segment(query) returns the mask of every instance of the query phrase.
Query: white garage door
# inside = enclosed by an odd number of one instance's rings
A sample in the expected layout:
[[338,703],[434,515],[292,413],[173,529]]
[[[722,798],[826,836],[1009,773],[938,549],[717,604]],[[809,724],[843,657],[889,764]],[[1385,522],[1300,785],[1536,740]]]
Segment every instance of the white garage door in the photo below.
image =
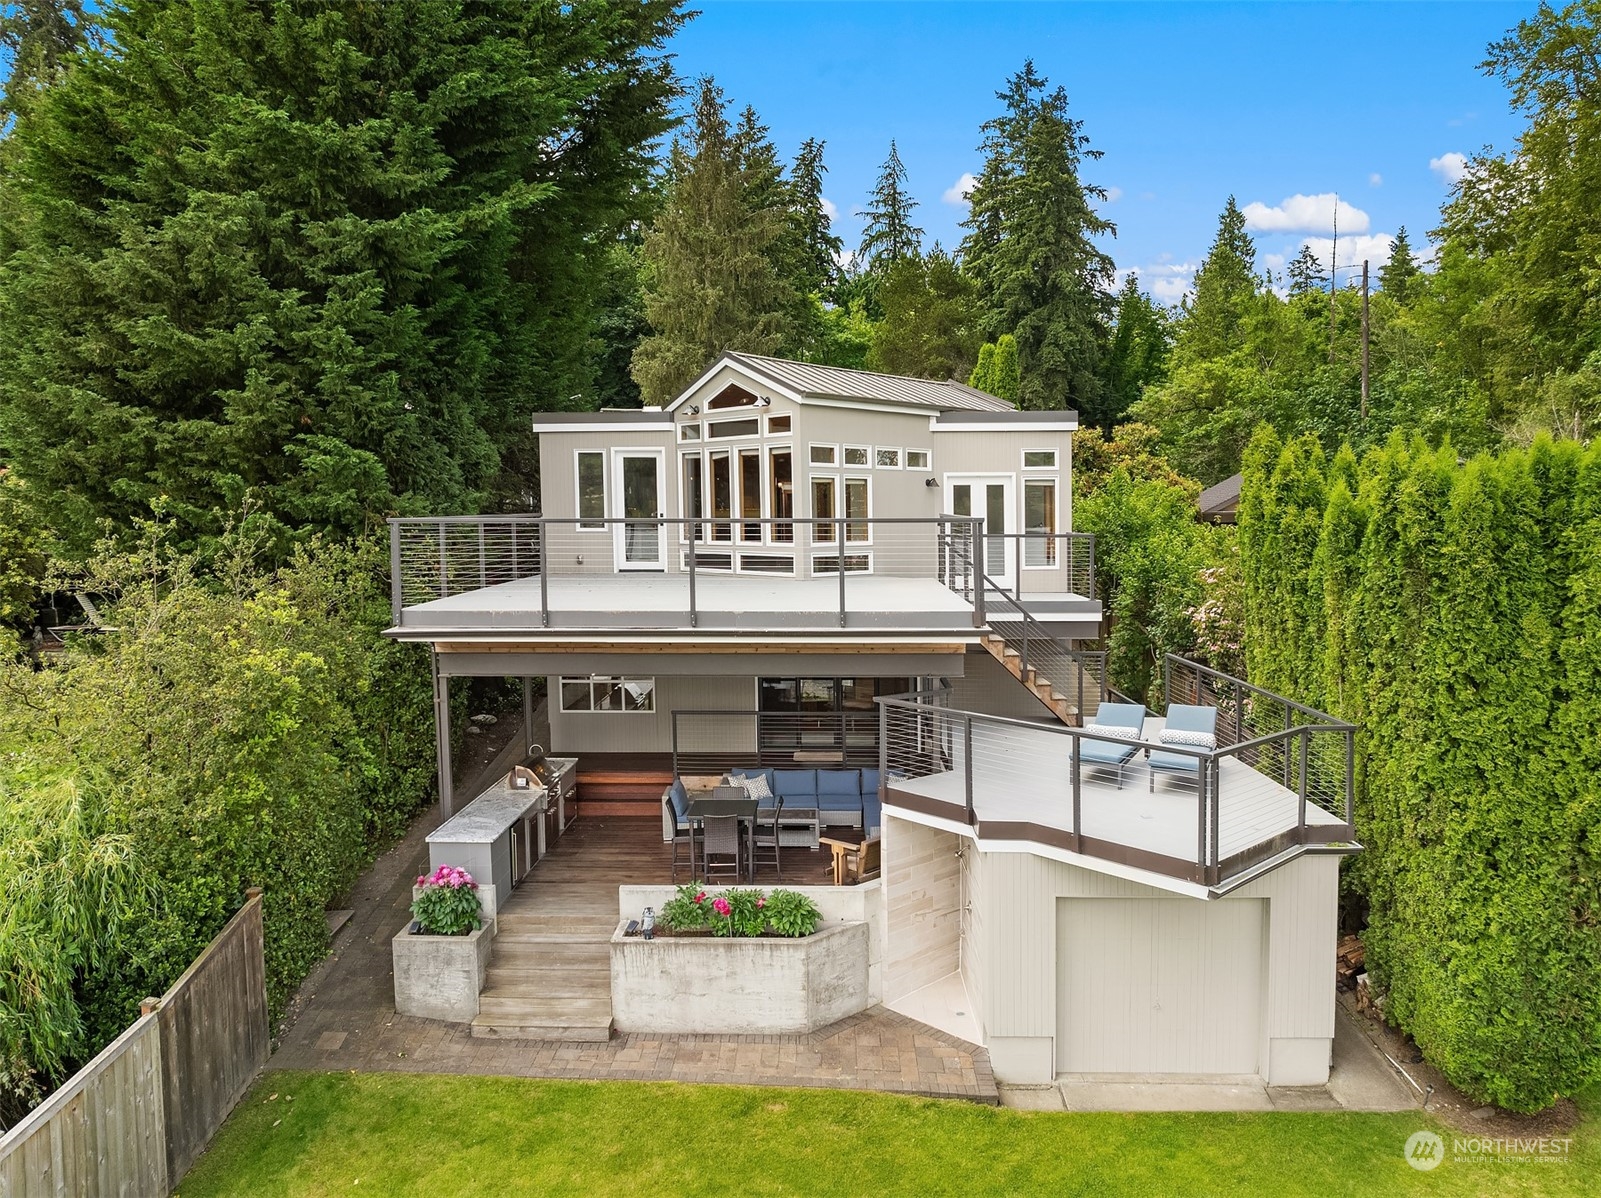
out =
[[1256,1074],[1260,1049],[1265,904],[1262,900],[1060,899],[1058,909],[1057,1068],[1064,1073]]

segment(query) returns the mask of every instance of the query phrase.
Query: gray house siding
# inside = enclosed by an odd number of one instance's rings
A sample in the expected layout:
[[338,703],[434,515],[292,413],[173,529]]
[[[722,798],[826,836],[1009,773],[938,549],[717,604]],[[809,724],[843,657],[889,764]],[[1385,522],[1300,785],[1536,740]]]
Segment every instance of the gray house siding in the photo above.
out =
[[[559,754],[669,752],[673,749],[671,713],[676,710],[754,710],[757,699],[754,677],[706,676],[658,676],[655,680],[655,710],[651,712],[565,712],[560,709],[560,677],[549,677],[548,686],[552,752]],[[741,721],[733,721],[725,730],[719,745],[731,751],[746,751],[756,746],[747,743],[751,730]],[[631,676],[650,676],[647,667],[634,672]]]

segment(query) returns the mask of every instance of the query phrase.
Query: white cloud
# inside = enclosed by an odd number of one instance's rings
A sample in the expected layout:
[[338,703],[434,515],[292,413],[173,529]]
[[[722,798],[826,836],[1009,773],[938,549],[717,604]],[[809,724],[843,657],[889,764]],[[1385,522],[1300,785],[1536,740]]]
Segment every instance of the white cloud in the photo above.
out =
[[1372,172],[1369,177],[1369,182],[1370,186],[1377,187],[1382,186],[1383,182],[1383,178],[1381,174],[1377,172]]
[[942,196],[943,202],[954,205],[967,205],[969,195],[976,185],[978,179],[970,172],[966,172],[958,178],[952,186],[946,189]]
[[1314,195],[1297,194],[1286,198],[1275,207],[1256,201],[1247,204],[1243,210],[1247,228],[1257,231],[1272,232],[1305,231],[1332,231],[1337,208],[1339,229],[1359,233],[1366,232],[1371,225],[1368,214],[1342,200],[1337,201],[1334,192]]
[[839,211],[837,205],[826,197],[821,197],[821,204],[823,212],[831,221],[837,219],[839,215]]
[[1137,276],[1141,285],[1157,301],[1170,305],[1178,304],[1192,288],[1194,275],[1200,264],[1196,261],[1174,262],[1170,254],[1163,254],[1156,263],[1131,268],[1129,272]]
[[1124,194],[1121,188],[1113,186],[1105,188],[1106,194],[1106,202],[1111,203],[1117,202]]
[[[1348,271],[1354,267],[1359,274],[1362,260],[1368,260],[1373,271],[1389,257],[1393,236],[1387,233],[1365,234],[1347,237],[1342,230],[1337,247],[1338,259],[1336,264],[1340,272],[1340,281],[1342,285],[1347,281]],[[1302,244],[1310,248],[1326,272],[1334,246],[1331,237],[1311,237],[1303,240]]]
[[1445,184],[1453,186],[1462,180],[1469,173],[1469,163],[1467,157],[1459,152],[1448,152],[1430,160],[1429,167]]

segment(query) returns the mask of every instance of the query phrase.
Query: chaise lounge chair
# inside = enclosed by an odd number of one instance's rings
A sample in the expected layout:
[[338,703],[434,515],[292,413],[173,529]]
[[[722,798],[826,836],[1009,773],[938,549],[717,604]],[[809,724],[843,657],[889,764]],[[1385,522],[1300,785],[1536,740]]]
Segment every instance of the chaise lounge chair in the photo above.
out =
[[[1163,730],[1158,735],[1163,743],[1187,749],[1209,751],[1216,748],[1215,730],[1217,709],[1212,706],[1169,705]],[[1158,772],[1193,783],[1199,788],[1200,768],[1203,758],[1180,753],[1156,750],[1149,752],[1150,788],[1154,793],[1155,778]]]
[[[1116,771],[1118,788],[1122,787],[1124,769],[1137,752],[1146,713],[1144,707],[1138,704],[1103,703],[1099,707],[1093,722],[1082,729],[1086,735],[1077,738],[1079,762],[1096,768]],[[1108,739],[1091,739],[1101,736]]]

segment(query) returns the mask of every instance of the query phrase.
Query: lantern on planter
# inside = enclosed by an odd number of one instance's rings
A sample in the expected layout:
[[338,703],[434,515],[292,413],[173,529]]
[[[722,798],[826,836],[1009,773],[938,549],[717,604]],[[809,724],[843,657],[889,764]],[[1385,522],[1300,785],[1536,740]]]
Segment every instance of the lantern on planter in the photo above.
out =
[[641,925],[642,937],[646,940],[652,940],[655,918],[652,906],[647,906],[642,913]]

